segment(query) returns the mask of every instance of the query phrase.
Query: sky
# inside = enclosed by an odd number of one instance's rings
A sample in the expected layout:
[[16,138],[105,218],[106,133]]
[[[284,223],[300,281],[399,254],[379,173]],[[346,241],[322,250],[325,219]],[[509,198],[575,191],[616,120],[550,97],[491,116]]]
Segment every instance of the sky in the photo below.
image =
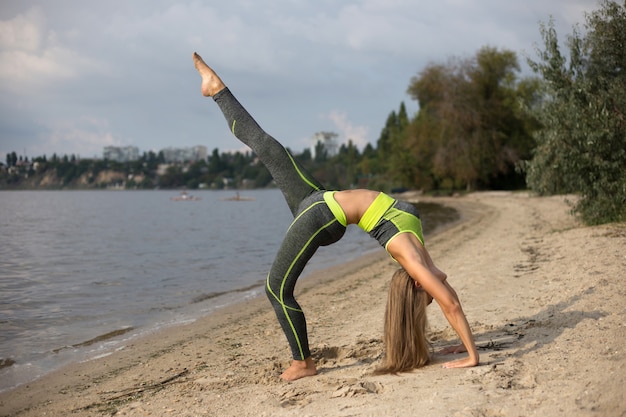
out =
[[522,67],[521,76],[532,75],[525,62],[527,57],[537,59],[536,48],[541,45],[539,25],[553,17],[559,40],[563,42],[577,24],[584,30],[585,14],[599,8],[597,0],[255,0],[132,0],[91,1],[87,0],[2,0],[0,7],[0,161],[4,162],[9,151],[30,158],[46,155],[76,155],[82,158],[101,158],[104,146],[137,146],[141,153],[172,147],[202,146],[222,152],[246,150],[231,134],[215,102],[200,95],[200,79],[193,66],[191,55],[196,50],[215,70],[262,127],[296,154],[311,146],[314,133],[324,131],[337,133],[340,144],[351,140],[359,149],[377,140],[389,114],[404,102],[410,115],[418,111],[418,105],[406,92],[411,80],[430,64],[447,62],[451,58],[471,58],[484,46],[515,51]]

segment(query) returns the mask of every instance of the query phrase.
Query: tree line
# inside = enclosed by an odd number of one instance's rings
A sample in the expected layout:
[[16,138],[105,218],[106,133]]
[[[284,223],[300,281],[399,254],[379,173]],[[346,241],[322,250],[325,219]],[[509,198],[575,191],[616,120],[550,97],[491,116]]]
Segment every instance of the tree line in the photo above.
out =
[[52,189],[65,188],[75,189],[80,188],[97,188],[122,187],[130,189],[185,188],[195,189],[204,184],[212,188],[241,187],[248,183],[250,188],[267,186],[271,179],[268,172],[262,165],[255,163],[255,157],[249,153],[221,154],[215,149],[211,157],[204,160],[166,164],[163,153],[147,152],[135,161],[121,162],[105,159],[81,159],[75,155],[58,157],[55,153],[49,160],[45,155],[33,158],[29,161],[27,157],[17,156],[14,152],[7,154],[7,168],[0,175],[0,183],[6,188],[48,188]]
[[[488,189],[529,189],[543,195],[573,193],[580,196],[572,209],[590,224],[626,220],[626,7],[614,1],[602,0],[597,10],[587,15],[584,35],[577,26],[566,40],[567,53],[562,53],[552,19],[539,27],[544,44],[536,48],[537,59],[526,58],[535,75],[522,77],[518,58],[514,51],[486,46],[470,57],[454,57],[445,62],[429,64],[409,81],[407,93],[420,107],[414,115],[408,115],[404,102],[388,115],[375,146],[368,144],[360,151],[349,138],[333,156],[318,142],[314,157],[309,149],[294,155],[311,172],[330,188],[341,189],[359,187],[383,190],[414,189],[444,193]],[[171,165],[164,171],[158,171],[162,156],[147,152],[137,161],[121,164],[105,160],[80,160],[74,157],[34,158],[39,165],[31,178],[53,171],[62,186],[71,186],[79,180],[91,186],[106,186],[97,182],[99,172],[110,170],[122,173],[125,186],[134,188],[271,187],[271,176],[251,153],[221,153],[215,148],[208,160]],[[17,186],[25,180],[5,170],[0,178],[0,184]],[[15,153],[7,155],[7,168],[20,164]]]

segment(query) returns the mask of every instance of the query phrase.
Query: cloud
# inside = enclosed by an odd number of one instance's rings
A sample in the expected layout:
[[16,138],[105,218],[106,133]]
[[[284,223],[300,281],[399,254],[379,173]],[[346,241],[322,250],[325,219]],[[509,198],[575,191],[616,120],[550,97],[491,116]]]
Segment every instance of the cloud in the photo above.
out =
[[92,61],[61,44],[56,33],[46,29],[46,19],[40,7],[33,7],[24,13],[20,14],[9,20],[0,21],[0,77],[1,82],[0,89],[21,95],[41,93],[41,89],[59,80],[77,77],[86,69],[98,71],[98,66]]
[[354,145],[361,150],[366,146],[368,142],[367,138],[369,130],[367,126],[356,126],[349,121],[346,112],[332,111],[326,116],[331,121],[332,121],[340,136],[340,141],[346,143],[351,140]]
[[[328,130],[329,120],[340,135],[361,147],[384,126],[387,115],[407,98],[406,90],[411,77],[419,73],[429,62],[444,62],[452,56],[470,57],[483,45],[534,52],[533,43],[540,40],[538,23],[554,15],[561,40],[575,21],[583,23],[582,11],[597,9],[597,0],[528,0],[522,3],[493,0],[446,0],[417,3],[413,0],[319,0],[314,2],[299,0],[236,0],[221,2],[151,0],[91,2],[75,0],[6,0],[0,8],[0,153],[27,148],[30,155],[37,149],[70,154],[79,146],[81,154],[101,153],[99,146],[118,142],[145,150],[201,144],[222,150],[236,147],[217,109],[198,96],[199,80],[191,64],[190,53],[196,50],[222,75],[254,117],[296,153],[316,131]],[[94,150],[85,152],[88,143]]]
[[85,157],[101,157],[104,146],[125,146],[129,144],[124,142],[120,139],[115,137],[111,131],[107,121],[93,118],[85,117],[77,120],[61,121],[57,121],[54,125],[50,127],[50,133],[47,139],[47,148],[42,152],[50,155],[60,149],[71,149],[73,154]]

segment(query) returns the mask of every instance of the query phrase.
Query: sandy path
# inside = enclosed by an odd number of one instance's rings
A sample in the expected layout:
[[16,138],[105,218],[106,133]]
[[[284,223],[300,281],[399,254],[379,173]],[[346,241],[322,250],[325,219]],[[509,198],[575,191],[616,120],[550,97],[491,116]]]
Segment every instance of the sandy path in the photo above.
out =
[[[481,365],[471,369],[444,370],[439,365],[450,357],[434,356],[433,363],[418,371],[397,376],[371,376],[382,355],[381,332],[387,284],[395,266],[382,250],[379,255],[307,277],[299,285],[299,299],[308,317],[312,351],[318,362],[320,375],[291,383],[281,383],[277,377],[289,361],[288,347],[266,300],[253,300],[187,326],[178,327],[137,341],[109,357],[70,367],[31,384],[0,395],[0,415],[33,416],[101,415],[204,416],[549,416],[626,416],[626,349],[626,224],[584,228],[568,215],[568,208],[562,197],[538,198],[521,193],[479,193],[460,198],[443,198],[435,200],[461,210],[464,221],[436,235],[427,242],[436,264],[449,274],[449,280],[459,294],[481,351]],[[434,348],[457,342],[456,336],[435,304],[429,310]]]

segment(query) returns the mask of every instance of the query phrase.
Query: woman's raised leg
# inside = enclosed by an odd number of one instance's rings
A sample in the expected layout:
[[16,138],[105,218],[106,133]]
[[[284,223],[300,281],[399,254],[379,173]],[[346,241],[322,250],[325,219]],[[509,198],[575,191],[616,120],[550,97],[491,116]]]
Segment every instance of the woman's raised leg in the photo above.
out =
[[202,79],[201,90],[203,95],[213,97],[224,115],[233,134],[246,145],[252,149],[269,171],[276,183],[283,193],[291,211],[295,215],[302,200],[315,191],[324,189],[321,183],[308,173],[281,144],[263,130],[233,95],[216,73],[206,64],[198,54],[194,53],[193,58],[194,64]]

